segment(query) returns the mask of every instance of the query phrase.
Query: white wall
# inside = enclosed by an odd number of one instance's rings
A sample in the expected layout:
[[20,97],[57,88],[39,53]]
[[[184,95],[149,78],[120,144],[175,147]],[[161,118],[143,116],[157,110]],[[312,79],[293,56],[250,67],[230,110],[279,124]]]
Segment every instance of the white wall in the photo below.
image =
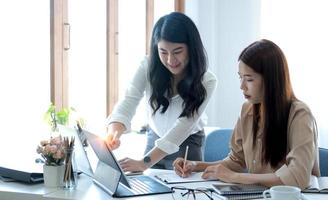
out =
[[[317,121],[319,137],[319,147],[328,148],[328,125],[327,121],[328,103],[328,95],[327,91],[328,79],[326,78],[328,71],[328,64],[326,60],[327,55],[328,37],[328,28],[327,23],[328,15],[327,11],[328,5],[328,1],[324,0],[297,0],[297,9],[295,6],[295,1],[277,0],[267,0],[262,2],[261,7],[261,37],[270,39],[280,46],[284,52],[288,61],[291,81],[296,97],[308,105]],[[279,10],[279,15],[276,14]]]
[[218,126],[224,128],[233,128],[239,114],[241,106],[244,101],[242,94],[239,88],[239,83],[237,61],[239,55],[243,48],[255,40],[259,39],[260,31],[260,0],[186,0],[186,14],[192,18],[198,27],[204,44],[208,54],[209,64],[210,70],[215,73],[218,79],[218,86],[209,104],[206,112],[209,118],[208,126]]

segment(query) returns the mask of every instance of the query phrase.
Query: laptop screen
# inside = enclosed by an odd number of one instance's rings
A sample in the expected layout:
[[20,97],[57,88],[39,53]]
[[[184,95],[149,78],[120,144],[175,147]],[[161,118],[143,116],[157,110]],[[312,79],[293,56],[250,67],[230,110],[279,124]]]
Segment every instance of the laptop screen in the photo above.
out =
[[105,141],[100,137],[85,130],[83,130],[84,133],[89,143],[98,157],[99,161],[98,166],[99,167],[103,168],[104,166],[100,163],[105,163],[106,164],[116,171],[120,176],[120,177],[119,181],[123,184],[129,188],[130,188],[130,185],[123,171],[120,166],[115,157],[111,151],[107,146]]
[[88,142],[93,149],[98,158],[97,168],[94,174],[93,181],[103,189],[110,194],[115,197],[128,197],[146,195],[160,194],[167,193],[172,193],[171,189],[167,186],[147,176],[133,176],[128,180],[120,166],[115,157],[111,151],[108,147],[104,139],[85,130],[83,130]]

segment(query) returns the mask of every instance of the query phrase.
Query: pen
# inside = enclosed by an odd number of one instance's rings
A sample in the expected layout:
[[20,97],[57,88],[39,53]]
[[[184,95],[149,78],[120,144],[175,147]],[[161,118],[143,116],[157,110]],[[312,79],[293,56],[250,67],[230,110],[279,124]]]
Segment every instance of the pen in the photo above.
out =
[[183,168],[183,175],[184,177],[184,172],[187,159],[189,147],[188,144],[186,147],[184,159]]

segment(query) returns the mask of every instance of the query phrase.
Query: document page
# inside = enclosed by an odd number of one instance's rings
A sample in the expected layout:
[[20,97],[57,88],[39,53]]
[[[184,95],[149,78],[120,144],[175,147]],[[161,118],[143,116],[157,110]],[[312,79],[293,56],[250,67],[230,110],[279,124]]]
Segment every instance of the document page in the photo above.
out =
[[311,175],[310,180],[311,185],[302,192],[317,193],[328,193],[328,177],[318,177]]
[[209,179],[204,179],[201,177],[202,173],[203,172],[195,172],[191,174],[191,176],[184,178],[179,176],[172,170],[173,171],[169,171],[165,172],[155,175],[155,177],[164,182],[168,184],[179,183],[194,182],[211,181],[217,180],[218,179],[214,179],[208,180]]
[[328,177],[319,177],[318,179],[320,190],[320,192],[327,193],[328,193]]

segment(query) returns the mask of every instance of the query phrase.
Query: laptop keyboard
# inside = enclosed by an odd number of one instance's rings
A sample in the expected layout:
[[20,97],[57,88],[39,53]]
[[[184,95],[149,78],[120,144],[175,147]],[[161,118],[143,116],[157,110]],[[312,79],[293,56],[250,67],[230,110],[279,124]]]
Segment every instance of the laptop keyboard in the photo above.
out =
[[129,182],[131,186],[131,189],[134,194],[146,194],[151,192],[155,192],[153,190],[153,187],[150,185],[146,183],[148,182],[144,182],[136,178],[129,178]]

